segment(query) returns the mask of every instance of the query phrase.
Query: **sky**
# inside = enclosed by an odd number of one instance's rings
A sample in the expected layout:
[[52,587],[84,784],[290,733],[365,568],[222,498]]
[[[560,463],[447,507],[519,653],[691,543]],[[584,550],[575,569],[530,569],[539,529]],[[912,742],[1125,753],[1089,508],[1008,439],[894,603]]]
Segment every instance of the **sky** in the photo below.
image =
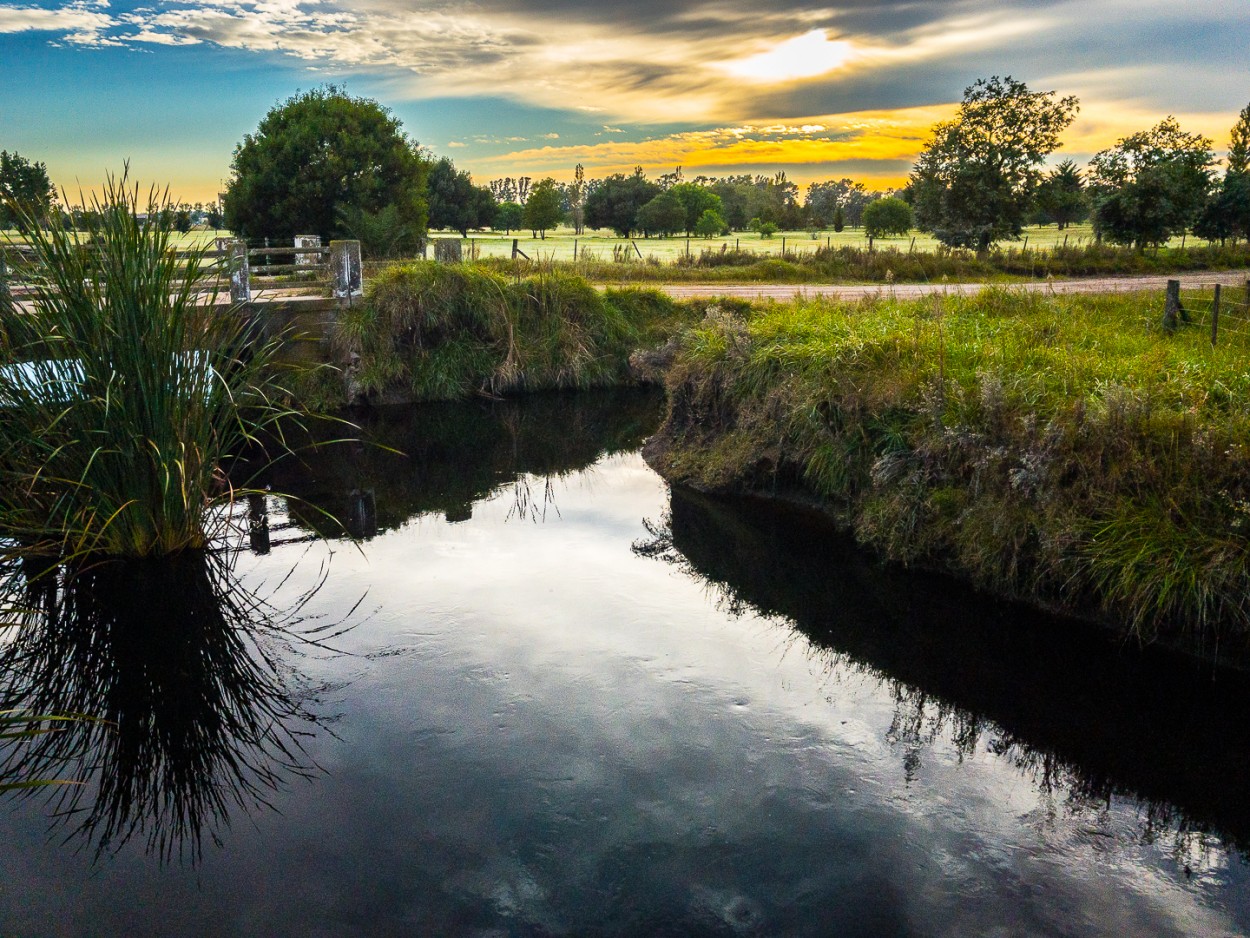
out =
[[878,189],[902,184],[933,123],[952,115],[965,87],[982,77],[1011,75],[1035,90],[1078,96],[1082,109],[1056,156],[1083,162],[1121,137],[1175,114],[1184,129],[1209,135],[1222,155],[1237,114],[1250,100],[1250,0],[791,0],[783,4],[746,0],[636,0],[596,3],[575,0],[0,0],[0,147],[46,164],[54,183],[74,194],[129,164],[131,178],[168,187],[176,199],[211,201],[229,177],[233,149],[270,109],[300,91],[331,82],[390,107],[412,139],[471,173],[479,184],[504,175],[568,179],[579,162],[591,177],[643,167],[653,177],[681,166],[686,176],[784,172],[799,183],[850,176]]

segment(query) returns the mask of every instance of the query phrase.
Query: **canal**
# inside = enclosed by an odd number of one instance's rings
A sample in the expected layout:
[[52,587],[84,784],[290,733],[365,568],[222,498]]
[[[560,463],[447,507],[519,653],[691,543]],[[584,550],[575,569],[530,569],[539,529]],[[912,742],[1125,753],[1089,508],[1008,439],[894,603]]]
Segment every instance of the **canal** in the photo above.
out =
[[996,601],[936,576],[882,567],[804,509],[671,491],[637,453],[663,406],[655,394],[609,392],[380,411],[363,422],[363,442],[332,444],[279,463],[266,478],[273,492],[237,516],[219,551],[178,562],[86,571],[71,579],[10,573],[23,610],[0,647],[0,687],[8,707],[91,716],[5,748],[4,779],[55,777],[75,784],[11,791],[0,819],[0,935],[32,935],[1240,935],[1250,932],[1250,682],[1243,673],[1108,641],[1088,627]]

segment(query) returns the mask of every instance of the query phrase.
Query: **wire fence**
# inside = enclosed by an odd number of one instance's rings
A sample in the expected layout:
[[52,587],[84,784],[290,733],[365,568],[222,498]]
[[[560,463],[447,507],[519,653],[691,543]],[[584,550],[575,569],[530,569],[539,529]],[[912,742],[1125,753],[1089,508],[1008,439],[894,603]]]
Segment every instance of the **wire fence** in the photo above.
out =
[[1168,280],[1165,302],[1163,324],[1170,332],[1183,325],[1209,330],[1211,345],[1231,341],[1250,342],[1250,280],[1239,286],[1224,285],[1217,283],[1209,285],[1195,285],[1182,289],[1179,280]]

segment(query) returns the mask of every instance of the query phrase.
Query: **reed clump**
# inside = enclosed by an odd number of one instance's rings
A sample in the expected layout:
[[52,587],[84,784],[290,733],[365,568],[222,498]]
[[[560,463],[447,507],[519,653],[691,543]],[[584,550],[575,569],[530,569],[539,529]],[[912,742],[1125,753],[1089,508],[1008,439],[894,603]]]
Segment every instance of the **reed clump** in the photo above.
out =
[[219,505],[234,496],[222,467],[283,416],[270,365],[274,347],[244,315],[215,309],[216,271],[205,251],[175,252],[163,197],[151,191],[145,205],[124,176],[110,179],[85,212],[86,238],[64,227],[31,225],[28,237],[36,278],[32,296],[22,300],[0,294],[0,528],[10,551],[65,557],[88,555],[142,557],[207,546],[220,522]]
[[685,335],[668,379],[669,410],[665,426],[646,452],[656,467],[673,480],[719,491],[803,491],[820,499],[860,540],[898,562],[949,569],[990,590],[1109,620],[1144,640],[1164,638],[1209,651],[1250,642],[1250,340],[1236,334],[1212,348],[1207,331],[1189,326],[1170,336],[1159,326],[1161,295],[1051,296],[992,288],[979,294],[915,301],[799,302],[731,312],[715,307]]
[[348,362],[353,398],[374,401],[399,400],[451,400],[481,393],[499,395],[521,391],[609,386],[629,382],[628,357],[637,348],[662,341],[681,319],[681,307],[658,292],[626,289],[599,292],[583,279],[542,266],[525,276],[509,279],[482,266],[419,262],[386,269],[370,282],[364,302],[341,314],[334,338],[337,354]]

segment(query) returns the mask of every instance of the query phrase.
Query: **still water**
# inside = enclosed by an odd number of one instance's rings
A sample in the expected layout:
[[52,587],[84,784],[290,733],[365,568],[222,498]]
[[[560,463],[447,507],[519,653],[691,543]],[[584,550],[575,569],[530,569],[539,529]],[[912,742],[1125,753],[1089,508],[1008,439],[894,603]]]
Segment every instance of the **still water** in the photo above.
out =
[[668,489],[636,452],[658,420],[660,401],[647,394],[588,394],[379,414],[364,429],[379,446],[337,445],[274,469],[271,495],[239,521],[237,549],[173,564],[98,570],[31,590],[25,624],[0,649],[5,705],[101,717],[9,748],[5,777],[57,777],[82,783],[10,796],[0,820],[0,935],[31,935],[1240,935],[1250,930],[1250,686],[1242,675],[1092,639],[1070,624],[985,599],[940,579],[880,568],[804,512],[756,502],[711,500]]

